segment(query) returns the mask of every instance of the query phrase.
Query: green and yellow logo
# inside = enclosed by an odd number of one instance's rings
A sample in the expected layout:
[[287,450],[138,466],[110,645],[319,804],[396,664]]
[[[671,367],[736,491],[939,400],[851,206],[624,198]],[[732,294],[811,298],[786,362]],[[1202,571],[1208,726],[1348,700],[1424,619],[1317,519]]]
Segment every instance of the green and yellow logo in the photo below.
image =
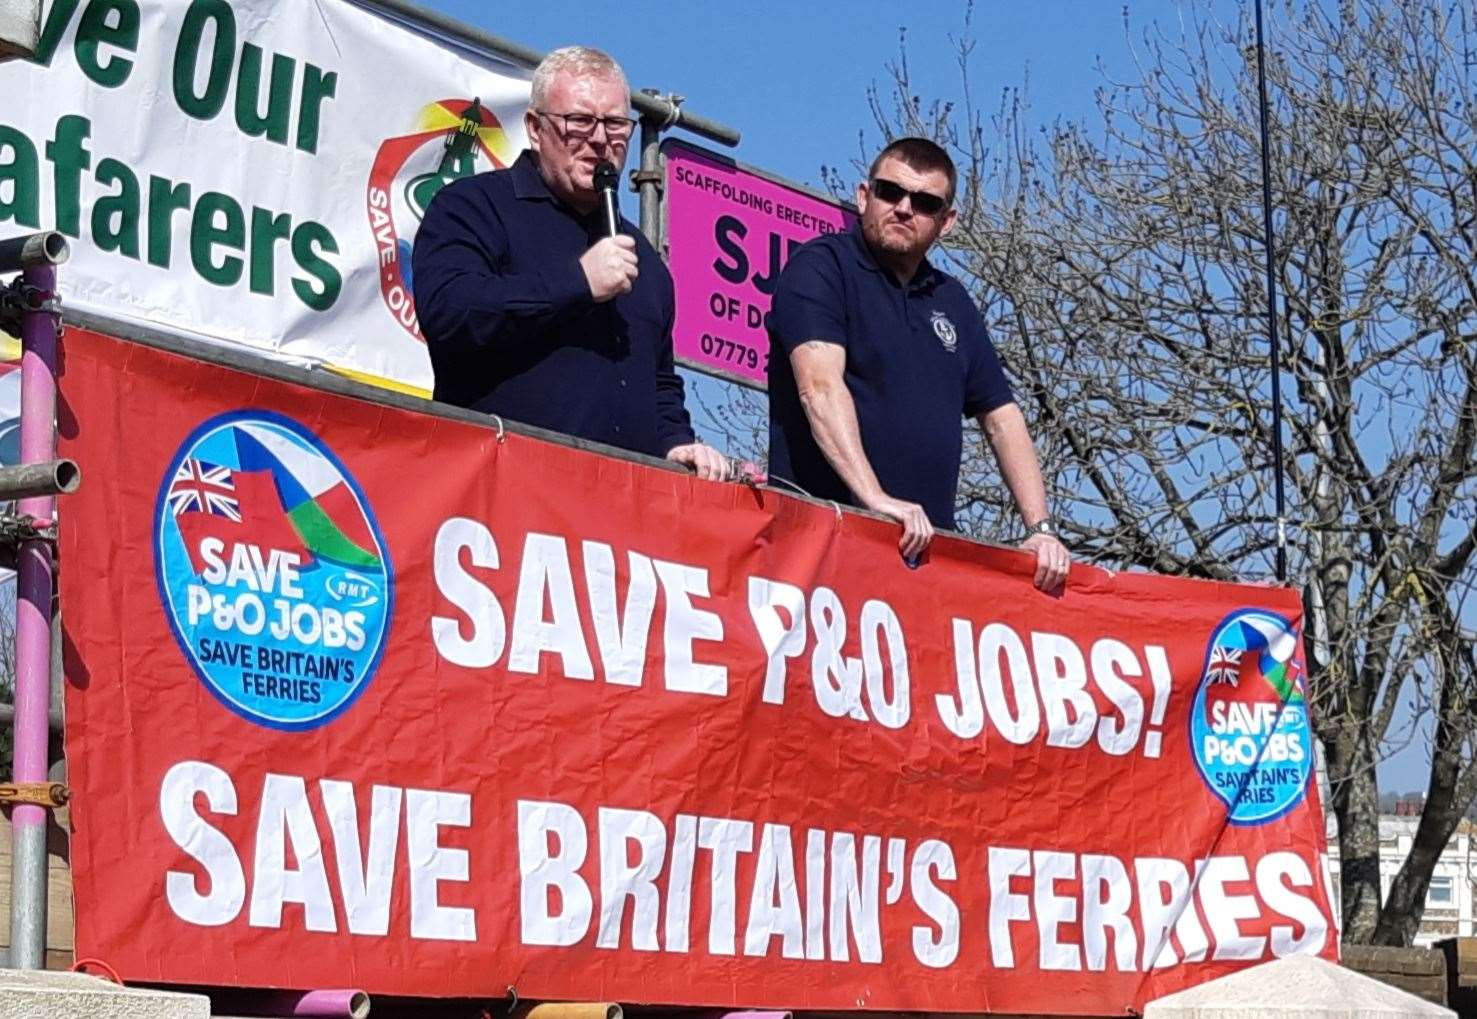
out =
[[375,240],[381,295],[390,314],[414,337],[423,340],[415,310],[410,258],[414,234],[432,199],[449,182],[486,170],[506,167],[517,155],[496,116],[474,100],[445,99],[422,108],[414,132],[385,140],[377,152],[367,184],[366,209],[370,228]]

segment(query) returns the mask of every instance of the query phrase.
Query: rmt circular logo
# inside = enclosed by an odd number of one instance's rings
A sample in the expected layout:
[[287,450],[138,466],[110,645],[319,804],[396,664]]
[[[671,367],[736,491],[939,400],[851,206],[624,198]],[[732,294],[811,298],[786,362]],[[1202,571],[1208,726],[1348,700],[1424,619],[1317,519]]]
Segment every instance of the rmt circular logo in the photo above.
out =
[[1208,645],[1204,669],[1191,712],[1192,755],[1207,787],[1227,805],[1230,822],[1257,826],[1282,816],[1302,801],[1313,766],[1313,746],[1308,716],[1299,636],[1292,624],[1281,616],[1261,609],[1242,609],[1229,615],[1216,629]]
[[181,445],[162,479],[156,506],[155,559],[157,584],[171,628],[200,680],[228,708],[249,721],[286,731],[321,726],[348,708],[372,678],[382,652],[393,602],[393,576],[384,540],[364,494],[342,464],[314,434],[296,421],[266,411],[228,413],[202,423]]

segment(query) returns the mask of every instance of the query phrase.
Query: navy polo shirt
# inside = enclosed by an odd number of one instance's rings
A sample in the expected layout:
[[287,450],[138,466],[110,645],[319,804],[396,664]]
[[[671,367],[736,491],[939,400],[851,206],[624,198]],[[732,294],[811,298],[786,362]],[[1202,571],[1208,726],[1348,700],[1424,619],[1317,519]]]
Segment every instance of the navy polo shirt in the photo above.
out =
[[845,383],[854,401],[864,451],[886,494],[920,504],[935,527],[953,529],[964,420],[1012,402],[1012,393],[974,302],[960,282],[925,262],[905,287],[873,258],[858,227],[818,238],[795,250],[778,280],[769,320],[770,474],[790,480],[814,496],[860,505],[814,441],[788,356],[798,345],[815,339],[846,347]]
[[417,311],[433,365],[435,399],[661,458],[674,446],[694,441],[681,381],[673,366],[671,332],[675,307],[671,276],[654,249],[628,220],[622,230],[635,238],[639,276],[631,293],[596,304],[578,260],[605,232],[602,212],[582,216],[554,198],[544,183],[532,153],[526,150],[511,168],[460,179],[443,187],[430,204],[414,241],[411,275]]

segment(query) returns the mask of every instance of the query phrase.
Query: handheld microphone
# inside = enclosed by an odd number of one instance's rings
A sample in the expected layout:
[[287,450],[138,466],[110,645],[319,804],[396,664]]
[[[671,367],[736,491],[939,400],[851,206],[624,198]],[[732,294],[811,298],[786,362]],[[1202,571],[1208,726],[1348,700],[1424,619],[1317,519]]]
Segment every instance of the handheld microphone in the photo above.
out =
[[596,189],[601,194],[605,213],[608,235],[613,238],[619,234],[619,217],[616,193],[619,177],[616,167],[610,161],[601,161],[594,169],[593,182]]

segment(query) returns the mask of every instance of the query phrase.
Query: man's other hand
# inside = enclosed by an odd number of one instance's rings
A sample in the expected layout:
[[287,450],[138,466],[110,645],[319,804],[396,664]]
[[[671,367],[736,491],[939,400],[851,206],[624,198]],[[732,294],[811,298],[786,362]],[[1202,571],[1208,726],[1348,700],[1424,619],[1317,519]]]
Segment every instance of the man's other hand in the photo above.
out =
[[674,447],[666,453],[666,460],[690,467],[701,479],[715,481],[726,481],[729,477],[729,460],[711,446],[698,442]]
[[1030,535],[1022,544],[1022,549],[1035,552],[1037,562],[1034,583],[1037,588],[1043,591],[1052,592],[1061,588],[1067,577],[1070,566],[1070,556],[1066,548],[1056,536],[1040,533]]
[[898,521],[902,526],[903,532],[899,542],[899,550],[904,558],[911,561],[917,559],[929,545],[934,535],[934,529],[921,505],[893,498],[883,494],[864,500],[865,507]]
[[638,274],[638,260],[635,249],[635,240],[631,237],[625,234],[604,238],[595,243],[579,260],[595,302],[602,303],[631,291]]

